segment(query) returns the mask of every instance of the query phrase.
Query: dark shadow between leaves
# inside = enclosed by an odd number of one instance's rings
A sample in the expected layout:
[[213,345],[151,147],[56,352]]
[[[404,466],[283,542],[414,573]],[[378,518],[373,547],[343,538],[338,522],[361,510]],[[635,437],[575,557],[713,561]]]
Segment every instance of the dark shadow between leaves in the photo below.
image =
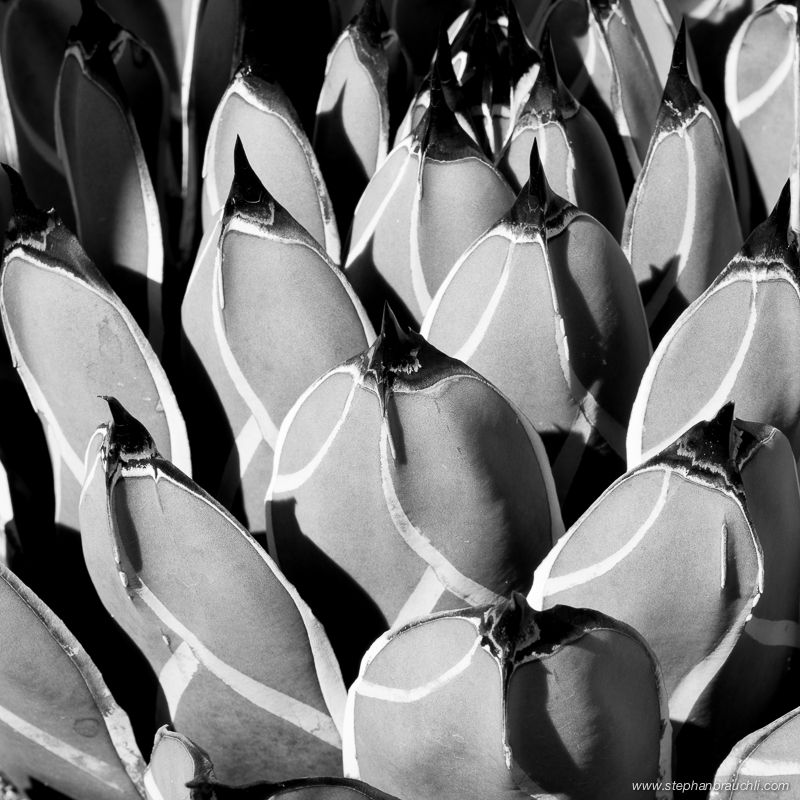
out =
[[314,147],[333,205],[340,236],[344,240],[350,228],[357,203],[369,181],[369,177],[348,135],[347,126],[343,111],[345,88],[343,86],[335,105],[329,110],[318,115],[315,131]]
[[144,655],[106,610],[96,592],[84,560],[80,534],[72,529],[57,524],[53,545],[50,550],[49,579],[40,596],[61,619],[85,649],[99,670],[114,698],[130,717],[137,743],[142,753],[150,753],[156,729],[155,721],[157,678]]
[[420,324],[396,292],[376,268],[373,256],[373,245],[371,241],[364,250],[347,269],[345,274],[364,307],[375,330],[380,332],[384,306],[388,303],[401,326],[419,332]]
[[[218,393],[200,357],[186,336],[181,334],[182,363],[184,380],[180,385],[179,404],[186,423],[193,460],[193,480],[214,497],[219,498],[222,478],[226,466],[239,475],[238,453],[235,447],[235,437]],[[244,508],[241,490],[234,497],[228,510],[247,528],[248,522]]]
[[271,506],[272,522],[282,570],[325,629],[340,665],[345,683],[348,687],[357,677],[362,657],[374,640],[389,628],[388,623],[375,602],[359,584],[302,532],[296,516],[296,499],[274,500]]

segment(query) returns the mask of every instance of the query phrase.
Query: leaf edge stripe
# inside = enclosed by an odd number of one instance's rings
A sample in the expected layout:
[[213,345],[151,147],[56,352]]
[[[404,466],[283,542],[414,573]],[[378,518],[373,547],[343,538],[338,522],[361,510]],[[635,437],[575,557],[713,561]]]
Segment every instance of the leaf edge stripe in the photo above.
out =
[[597,563],[562,576],[548,577],[544,589],[543,597],[548,597],[586,583],[607,573],[616,566],[638,546],[652,527],[666,504],[672,470],[666,468],[658,498],[645,521],[634,534],[621,548]]
[[185,626],[170,612],[144,582],[139,579],[140,584],[134,591],[161,622],[182,638],[199,662],[224,684],[255,706],[294,725],[337,749],[341,748],[340,736],[332,718],[328,715],[271,687],[265,685],[234,668],[215,655]]
[[0,704],[0,722],[4,723],[17,733],[40,746],[77,769],[89,775],[115,791],[123,793],[124,789],[107,774],[114,771],[112,766],[104,761],[80,750],[50,734],[18,716]]

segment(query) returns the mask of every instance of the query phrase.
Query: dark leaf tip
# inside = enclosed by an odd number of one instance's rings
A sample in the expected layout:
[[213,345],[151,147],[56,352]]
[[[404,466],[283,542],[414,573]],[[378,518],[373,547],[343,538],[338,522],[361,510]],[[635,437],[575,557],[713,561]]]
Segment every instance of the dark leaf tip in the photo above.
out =
[[377,389],[382,415],[386,414],[388,396],[396,377],[417,373],[421,368],[421,363],[419,358],[421,347],[420,337],[404,331],[387,302],[384,306],[381,330],[379,335],[367,353],[366,373],[372,376]]
[[523,595],[513,591],[512,596],[485,610],[479,625],[479,631],[482,646],[501,662],[511,659],[518,648],[523,647],[527,648],[540,639],[540,631],[537,621],[537,613],[528,604]]
[[545,237],[547,215],[552,195],[539,154],[538,139],[535,139],[531,149],[529,178],[519,193],[516,200],[509,213],[512,223],[530,228]]
[[661,452],[642,466],[667,466],[712,487],[743,498],[744,492],[735,458],[738,445],[738,437],[733,426],[734,416],[734,402],[726,402],[711,420],[698,422]]
[[277,82],[277,74],[271,63],[262,52],[263,47],[249,44],[257,37],[253,36],[249,36],[245,38],[245,51],[238,69],[237,74],[245,78],[251,77],[269,84],[273,84]]
[[796,236],[790,235],[791,227],[791,182],[787,179],[776,204],[765,221],[758,226],[749,236],[738,253],[717,280],[723,279],[730,271],[749,270],[756,266],[760,268],[787,267],[792,273],[800,286],[800,263],[798,259],[798,242]]
[[158,453],[154,441],[144,425],[131,415],[114,396],[100,396],[108,404],[112,417],[113,424],[108,434],[111,454],[115,456],[122,462],[138,461],[157,457]]
[[271,225],[275,217],[276,203],[274,199],[264,186],[247,157],[241,138],[237,135],[234,150],[234,176],[223,214],[223,226],[237,214],[244,214],[250,217],[256,217],[259,224]]
[[33,237],[39,237],[48,232],[58,221],[54,213],[50,214],[37,206],[28,195],[21,175],[9,165],[1,164],[8,178],[12,205],[12,216],[9,222],[9,229],[6,235],[5,248],[9,247],[21,239],[23,240]]
[[80,45],[88,57],[92,57],[97,53],[98,49],[107,51],[110,43],[119,33],[122,29],[105,10],[100,7],[95,0],[81,0],[82,13],[77,25],[72,27],[69,34],[68,43]]
[[687,34],[684,20],[681,26],[674,45],[670,69],[662,98],[657,127],[684,125],[692,119],[698,107],[704,104],[702,97],[689,76],[687,54]]
[[364,0],[362,7],[351,24],[366,40],[372,48],[376,49],[381,46],[381,35],[384,28],[382,15],[383,11],[380,0]]

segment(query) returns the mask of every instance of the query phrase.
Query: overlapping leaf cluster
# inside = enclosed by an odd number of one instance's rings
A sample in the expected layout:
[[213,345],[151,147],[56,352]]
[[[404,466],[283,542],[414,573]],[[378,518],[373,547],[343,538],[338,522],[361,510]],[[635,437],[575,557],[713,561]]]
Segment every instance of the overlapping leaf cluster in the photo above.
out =
[[227,0],[10,0],[0,3],[0,216],[5,236],[0,281],[3,331],[0,455],[0,793],[5,797],[224,800],[229,796],[335,798],[664,797],[693,793],[732,798],[753,777],[794,797],[800,787],[797,651],[800,646],[800,370],[800,193],[798,16],[794,4],[668,0],[321,0],[309,5]]

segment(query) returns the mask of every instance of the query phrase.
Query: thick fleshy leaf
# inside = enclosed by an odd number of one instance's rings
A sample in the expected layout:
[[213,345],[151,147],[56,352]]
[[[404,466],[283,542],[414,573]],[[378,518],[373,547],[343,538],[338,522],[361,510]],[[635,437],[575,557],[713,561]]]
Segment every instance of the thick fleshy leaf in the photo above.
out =
[[94,430],[108,415],[100,395],[114,393],[150,427],[161,449],[186,471],[190,470],[189,446],[184,422],[166,375],[139,327],[68,229],[55,215],[42,212],[29,201],[18,175],[6,167],[11,181],[15,215],[7,235],[0,284],[0,304],[6,336],[18,372],[47,432],[56,483],[57,521],[78,531],[78,498],[84,477],[83,453]]
[[800,708],[797,708],[743,739],[736,745],[717,771],[709,800],[776,800],[796,800],[800,795],[797,788],[800,783]]
[[431,87],[431,104],[412,136],[396,147],[370,182],[358,205],[351,233],[351,246],[347,260],[346,273],[376,326],[384,304],[388,300],[403,321],[417,328],[427,310],[433,297],[453,265],[466,248],[513,204],[513,194],[502,176],[461,128],[444,95],[438,73],[434,69]]
[[287,800],[399,800],[394,796],[378,790],[362,781],[344,778],[300,778],[277,783],[258,783],[240,787],[231,787],[215,782],[196,783],[192,788],[191,800],[269,800],[280,798]]
[[[536,573],[529,600],[534,607],[550,607],[560,602],[596,609],[629,623],[649,641],[662,665],[674,731],[677,735],[679,778],[699,778],[714,767],[739,737],[755,726],[786,668],[788,649],[787,627],[796,633],[800,546],[796,534],[800,500],[786,440],[769,443],[770,431],[749,424],[733,425],[733,404],[727,404],[711,422],[699,422],[674,443],[615,482],[557,545]],[[748,488],[753,494],[753,514],[749,513]]]
[[340,764],[340,728],[345,687],[324,630],[269,557],[231,515],[170,462],[160,456],[149,433],[115,401],[109,399],[114,421],[94,440],[87,455],[88,469],[81,507],[81,530],[88,569],[104,605],[145,654],[159,679],[173,725],[208,752],[221,780],[233,782],[286,778],[295,774],[336,774]]
[[[3,26],[3,37],[0,52],[8,90],[9,109],[14,119],[14,127],[1,133],[4,138],[14,134],[17,140],[19,160],[1,159],[21,172],[34,201],[43,208],[54,208],[71,228],[75,227],[72,205],[63,166],[57,155],[53,112],[58,78],[64,53],[64,45],[71,26],[77,24],[81,15],[80,0],[26,0],[5,3],[0,15]],[[152,48],[173,92],[178,90],[178,76],[174,53],[159,0],[99,0],[99,5],[120,24],[148,45],[137,53],[139,70],[144,66]],[[2,110],[4,101],[0,97],[0,118],[4,118]],[[160,105],[151,101],[150,112]]]
[[684,312],[662,340],[648,366],[633,407],[626,445],[629,469],[657,453],[699,421],[714,415],[726,401],[734,399],[739,416],[777,426],[789,439],[796,456],[800,456],[800,375],[795,368],[796,354],[800,348],[798,254],[796,239],[788,243],[790,194],[788,182],[771,216],[757,228],[712,285]]
[[187,737],[171,730],[165,725],[157,731],[149,764],[145,770],[143,783],[147,800],[190,800],[193,793],[186,783],[199,780],[214,780],[213,766],[207,753]]
[[[172,221],[166,216],[168,200],[178,195],[178,171],[173,161],[172,146],[170,139],[172,120],[170,86],[165,73],[153,50],[147,44],[125,28],[118,26],[109,26],[110,49],[115,71],[131,112],[165,226]],[[90,5],[87,14],[92,14]]]
[[638,280],[653,343],[657,344],[689,304],[705,291],[741,246],[742,238],[728,170],[724,143],[713,109],[691,81],[687,69],[685,28],[682,24],[675,48],[670,71],[649,149],[629,202],[621,244]]
[[141,800],[144,764],[135,743],[127,715],[116,704],[97,669],[79,643],[47,606],[12,573],[0,564],[0,653],[0,748],[3,772],[22,790],[30,789],[32,780],[48,785],[76,800]]
[[259,782],[241,786],[229,786],[217,781],[208,754],[183,735],[170,731],[165,725],[157,733],[150,763],[145,773],[144,784],[148,800],[268,800],[281,797],[299,800],[397,800],[391,796],[377,790],[360,781],[342,778],[322,777],[301,778],[275,783]]
[[748,226],[753,216],[763,214],[777,202],[783,186],[790,172],[791,155],[797,127],[795,116],[796,32],[797,12],[794,4],[771,2],[746,18],[739,28],[730,46],[725,64],[725,100],[735,132],[731,132],[731,144],[738,192],[744,224]]
[[642,792],[632,788],[632,781],[669,781],[671,743],[665,697],[657,661],[644,639],[628,626],[596,612],[560,606],[540,613],[531,609],[518,593],[500,604],[428,616],[385,634],[372,646],[349,693],[344,746],[345,772],[406,799],[530,796],[594,800],[640,796],[671,797],[669,790]]
[[242,520],[253,534],[264,532],[264,496],[270,479],[280,423],[298,398],[319,375],[364,350],[375,336],[364,309],[343,274],[337,269],[323,249],[266,190],[248,162],[240,139],[236,142],[234,179],[223,216],[201,250],[183,306],[183,329],[188,342],[214,388],[203,397],[201,383],[192,418],[197,424],[190,429],[201,447],[219,403],[223,407],[225,427],[231,430],[226,449],[216,455],[208,454],[207,475],[210,491],[229,509],[237,499],[244,505]]
[[621,236],[625,210],[625,202],[617,170],[605,136],[587,108],[577,103],[560,78],[553,54],[548,29],[542,43],[542,66],[528,100],[520,112],[509,141],[500,156],[498,165],[515,191],[519,191],[529,178],[530,151],[535,138],[539,144],[539,154],[554,191],[602,223],[619,242]]
[[[748,510],[763,553],[764,571],[763,592],[739,642],[717,677],[719,701],[714,704],[712,711],[716,726],[729,731],[715,752],[714,765],[718,764],[736,739],[768,720],[791,709],[798,701],[791,661],[797,658],[800,641],[799,613],[797,599],[800,594],[800,542],[796,533],[800,528],[800,501],[793,453],[787,440],[778,430],[770,426],[736,420],[734,430],[739,441],[736,459],[746,496]],[[734,695],[738,697],[734,704],[727,699]]]
[[367,184],[388,153],[389,141],[389,114],[388,91],[389,66],[382,40],[380,0],[365,0],[361,11],[337,40],[328,57],[324,81],[317,108],[313,140],[313,147],[330,190],[331,198],[342,238],[347,235],[357,203]]
[[226,90],[217,108],[208,137],[203,170],[203,216],[205,229],[208,220],[223,206],[234,176],[234,153],[236,138],[241,138],[253,168],[268,191],[325,249],[333,261],[338,263],[340,256],[340,242],[332,205],[315,155],[290,102],[275,78],[271,69],[247,57]]
[[190,104],[196,126],[196,136],[202,151],[216,110],[241,60],[244,41],[244,6],[241,0],[190,0],[190,40],[187,50],[187,60],[184,64],[184,91],[190,91]]
[[651,352],[639,295],[630,268],[618,244],[602,225],[550,191],[538,154],[538,141],[533,142],[529,183],[524,186],[513,208],[466,251],[443,284],[423,321],[422,332],[431,344],[476,370],[503,391],[532,423],[546,446],[566,524],[574,521],[625,468],[625,433],[632,404]]
[[555,490],[542,442],[523,415],[494,387],[468,367],[436,350],[417,334],[404,334],[389,310],[381,334],[369,350],[325,374],[308,389],[285,419],[279,436],[272,482],[267,494],[267,535],[271,553],[326,627],[346,676],[351,678],[367,646],[389,626],[432,611],[491,602],[529,585],[533,570],[563,531]]
[[68,224],[74,225],[72,205],[63,167],[57,156],[53,114],[56,89],[67,34],[80,15],[80,6],[77,0],[30,0],[7,4],[2,15],[3,28],[0,52],[17,150],[17,163],[8,162],[23,174],[32,197],[41,207],[54,208]]
[[[156,352],[160,353],[163,341],[162,296],[164,253],[159,206],[139,133],[112,58],[111,47],[120,35],[120,28],[92,2],[87,2],[79,25],[71,30],[56,93],[56,139],[59,157],[64,166],[75,212],[78,236],[86,250],[147,335]],[[153,131],[157,139],[160,128]]]
[[184,7],[188,4],[188,0],[143,0],[134,4],[121,0],[99,0],[99,4],[121,25],[132,32],[153,51],[168,83],[169,90],[177,102],[180,96],[181,73],[185,49],[184,20]]
[[[20,167],[19,148],[13,115],[9,97],[9,89],[8,82],[10,78],[6,77],[2,58],[0,58],[0,163],[5,163],[19,171]],[[2,38],[9,7],[5,6],[0,12],[0,43],[5,49],[5,42]]]
[[554,48],[561,73],[573,95],[590,110],[605,134],[612,150],[626,196],[637,176],[646,153],[657,112],[661,86],[637,22],[625,0],[563,0],[553,6],[544,21],[551,28]]

